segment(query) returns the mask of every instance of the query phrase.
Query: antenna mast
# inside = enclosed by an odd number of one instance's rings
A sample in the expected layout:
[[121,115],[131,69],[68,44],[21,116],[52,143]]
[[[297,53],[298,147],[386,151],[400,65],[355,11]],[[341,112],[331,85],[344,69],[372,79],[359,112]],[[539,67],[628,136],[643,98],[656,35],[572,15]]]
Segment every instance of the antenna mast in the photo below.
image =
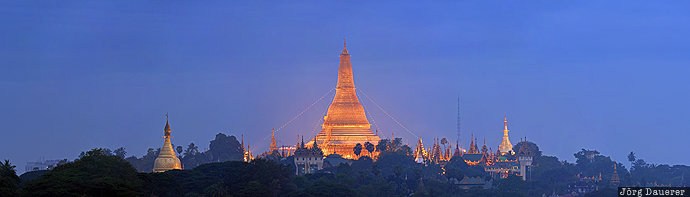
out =
[[460,98],[458,95],[457,104],[457,137],[456,141],[459,141],[460,137],[461,130],[460,115]]

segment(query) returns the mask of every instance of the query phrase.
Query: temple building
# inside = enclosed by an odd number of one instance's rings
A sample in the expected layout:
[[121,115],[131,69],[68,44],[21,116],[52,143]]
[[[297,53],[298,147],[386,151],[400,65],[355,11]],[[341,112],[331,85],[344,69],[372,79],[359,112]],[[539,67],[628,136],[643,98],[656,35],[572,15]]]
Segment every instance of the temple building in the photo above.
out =
[[488,158],[492,155],[487,155],[488,150],[485,153],[479,152],[478,148],[475,142],[476,140],[477,142],[476,138],[472,137],[471,140],[468,151],[464,154],[462,156],[463,160],[469,165],[480,165],[484,164],[485,165],[489,160]]
[[313,143],[311,148],[306,148],[303,139],[297,148],[294,153],[294,161],[295,165],[296,175],[302,175],[307,174],[314,173],[322,169],[323,169],[324,157],[323,151],[319,147],[317,142]]
[[170,139],[171,135],[171,131],[170,126],[167,119],[167,113],[166,116],[166,124],[164,130],[164,144],[160,151],[160,152],[154,163],[153,172],[162,172],[175,169],[181,169],[181,163],[175,152]]
[[520,176],[524,181],[529,179],[534,156],[540,154],[539,150],[534,143],[521,140],[515,147],[520,149],[518,150],[513,150],[514,146],[510,142],[508,135],[507,118],[504,118],[503,140],[494,153],[491,148],[488,148],[484,140],[483,146],[479,150],[477,137],[472,136],[468,150],[464,153],[458,150],[454,155],[461,155],[463,160],[469,165],[476,165],[483,166],[485,170],[490,176],[504,178],[511,174],[513,175]]
[[313,140],[306,145],[317,143],[322,147],[324,153],[333,154],[338,154],[345,158],[356,158],[353,149],[357,144],[365,144],[366,141],[376,145],[381,138],[372,132],[363,107],[360,103],[356,94],[350,57],[345,45],[340,56],[340,62],[335,96],[327,112],[322,125],[322,129]]

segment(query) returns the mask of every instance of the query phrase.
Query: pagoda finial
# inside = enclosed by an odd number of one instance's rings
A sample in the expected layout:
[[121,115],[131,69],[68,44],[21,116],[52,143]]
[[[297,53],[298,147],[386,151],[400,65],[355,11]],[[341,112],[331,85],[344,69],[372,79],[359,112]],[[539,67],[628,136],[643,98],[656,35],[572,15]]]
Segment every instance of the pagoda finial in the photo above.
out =
[[166,124],[164,130],[164,135],[165,137],[169,137],[171,133],[171,131],[168,119],[168,113],[165,114],[166,118]]
[[342,51],[342,54],[348,54],[348,52],[346,46],[346,38],[344,38],[344,47]]
[[507,125],[507,121],[508,123],[507,118],[507,112],[506,115],[504,117],[504,130],[508,130]]
[[304,148],[304,139],[302,135],[300,147],[303,148]]

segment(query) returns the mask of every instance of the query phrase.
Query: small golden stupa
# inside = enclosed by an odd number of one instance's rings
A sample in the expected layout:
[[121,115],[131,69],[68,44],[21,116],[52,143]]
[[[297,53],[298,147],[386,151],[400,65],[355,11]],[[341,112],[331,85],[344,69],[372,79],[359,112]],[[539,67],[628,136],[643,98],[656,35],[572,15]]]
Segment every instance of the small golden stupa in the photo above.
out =
[[173,147],[170,140],[171,132],[170,126],[167,119],[167,113],[166,115],[166,124],[164,130],[164,138],[165,138],[163,147],[161,149],[159,154],[154,163],[153,172],[162,172],[175,169],[181,169],[181,163],[179,159],[176,155]]

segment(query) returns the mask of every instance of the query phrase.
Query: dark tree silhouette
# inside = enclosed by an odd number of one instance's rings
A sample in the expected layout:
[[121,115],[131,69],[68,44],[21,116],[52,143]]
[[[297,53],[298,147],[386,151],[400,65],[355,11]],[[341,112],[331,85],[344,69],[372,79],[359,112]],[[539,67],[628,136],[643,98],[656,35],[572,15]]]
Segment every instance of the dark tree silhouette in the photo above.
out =
[[231,161],[241,161],[243,157],[242,147],[237,139],[233,136],[228,136],[222,133],[218,133],[215,138],[215,139],[211,141],[209,147],[209,151],[212,157],[212,161],[216,162]]
[[117,156],[109,155],[105,149],[94,149],[85,153],[84,157],[78,159],[73,162],[60,165],[41,177],[27,184],[24,188],[25,196],[130,196],[141,196],[141,181],[138,177],[138,174],[131,164]]
[[194,143],[190,143],[185,151],[184,150],[184,155],[185,157],[192,156],[196,155],[198,152],[198,148]]
[[357,143],[353,149],[355,155],[359,156],[361,154],[362,148],[363,150],[362,144],[358,143]]
[[5,196],[18,196],[18,190],[20,179],[17,175],[15,170],[16,166],[12,165],[8,160],[4,160],[4,163],[0,163],[0,195]]
[[387,151],[390,144],[390,140],[388,139],[381,139],[376,146],[376,150],[380,152],[384,152]]
[[444,147],[445,150],[446,148],[448,143],[449,143],[447,139],[446,138],[442,138],[440,141],[440,142]]
[[369,153],[371,155],[372,152],[374,151],[375,147],[372,143],[368,142],[365,142],[364,147]]
[[629,155],[627,156],[628,160],[631,164],[631,171],[633,166],[633,165],[637,158],[636,157],[634,153],[634,152],[631,151]]
[[115,155],[123,159],[126,158],[126,153],[127,153],[124,147],[119,147],[121,148],[118,148],[113,151]]

